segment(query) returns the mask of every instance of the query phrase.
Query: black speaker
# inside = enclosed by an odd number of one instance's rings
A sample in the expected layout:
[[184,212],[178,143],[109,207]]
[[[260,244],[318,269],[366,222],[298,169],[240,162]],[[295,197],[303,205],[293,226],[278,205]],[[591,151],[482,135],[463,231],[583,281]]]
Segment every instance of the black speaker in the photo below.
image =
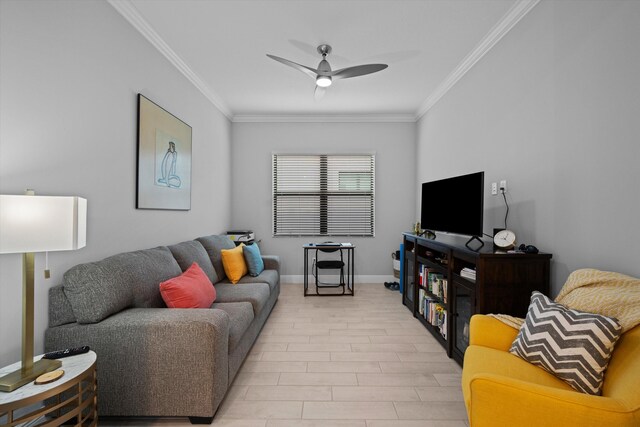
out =
[[535,254],[539,253],[539,250],[533,245],[528,245],[522,244],[518,247],[518,251],[521,252],[523,252],[529,254]]

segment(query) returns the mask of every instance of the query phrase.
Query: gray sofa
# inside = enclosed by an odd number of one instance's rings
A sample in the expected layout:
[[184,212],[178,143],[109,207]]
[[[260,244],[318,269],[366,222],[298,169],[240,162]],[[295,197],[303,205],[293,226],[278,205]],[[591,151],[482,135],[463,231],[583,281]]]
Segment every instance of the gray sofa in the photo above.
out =
[[[98,393],[98,413],[103,416],[188,416],[192,423],[211,423],[217,409],[277,300],[280,291],[279,258],[275,256],[263,256],[265,269],[258,277],[244,276],[236,286],[227,281],[219,250],[236,246],[225,236],[212,235],[174,245],[114,255],[101,261],[78,265],[65,272],[63,284],[51,288],[49,294],[49,326],[45,333],[45,351],[88,345],[97,353]],[[215,285],[217,297],[210,309],[167,309],[158,290],[160,282],[179,275],[193,263],[197,262]]]

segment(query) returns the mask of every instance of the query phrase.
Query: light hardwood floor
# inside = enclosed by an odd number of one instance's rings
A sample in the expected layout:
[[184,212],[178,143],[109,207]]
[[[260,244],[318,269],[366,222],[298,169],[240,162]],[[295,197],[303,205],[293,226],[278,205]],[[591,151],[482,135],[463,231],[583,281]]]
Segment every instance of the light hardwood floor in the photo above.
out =
[[[400,293],[386,289],[382,284],[357,284],[355,297],[302,297],[302,285],[283,284],[278,302],[214,418],[214,426],[241,427],[468,427],[467,418],[460,388],[461,368],[446,356],[445,351],[401,303]],[[107,419],[101,419],[100,426],[136,425],[181,426],[190,425],[187,419]]]

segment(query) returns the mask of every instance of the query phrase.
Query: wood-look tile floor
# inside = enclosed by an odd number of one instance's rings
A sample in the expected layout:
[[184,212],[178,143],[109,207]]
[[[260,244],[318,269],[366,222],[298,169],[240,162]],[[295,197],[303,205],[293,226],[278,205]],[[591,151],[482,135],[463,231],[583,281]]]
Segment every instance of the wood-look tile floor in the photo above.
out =
[[[461,368],[446,356],[445,351],[401,303],[400,293],[386,289],[382,284],[357,284],[355,297],[303,297],[302,285],[283,284],[278,302],[229,390],[214,419],[213,426],[239,427],[467,427],[468,423],[460,386]],[[125,419],[101,418],[100,426],[136,425],[179,426],[191,425],[187,419]]]

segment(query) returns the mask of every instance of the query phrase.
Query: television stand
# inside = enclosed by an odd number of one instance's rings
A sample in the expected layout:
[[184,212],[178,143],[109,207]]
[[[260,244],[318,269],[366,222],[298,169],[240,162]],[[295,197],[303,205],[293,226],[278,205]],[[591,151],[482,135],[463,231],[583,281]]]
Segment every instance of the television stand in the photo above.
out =
[[409,233],[403,233],[404,255],[401,270],[404,284],[402,302],[446,350],[447,355],[462,365],[464,353],[469,343],[469,329],[470,319],[473,314],[501,313],[525,318],[532,291],[537,290],[549,296],[549,279],[551,254],[545,253],[531,254],[494,251],[492,245],[485,245],[478,249],[468,249],[463,236],[439,235],[437,240],[432,240]]

